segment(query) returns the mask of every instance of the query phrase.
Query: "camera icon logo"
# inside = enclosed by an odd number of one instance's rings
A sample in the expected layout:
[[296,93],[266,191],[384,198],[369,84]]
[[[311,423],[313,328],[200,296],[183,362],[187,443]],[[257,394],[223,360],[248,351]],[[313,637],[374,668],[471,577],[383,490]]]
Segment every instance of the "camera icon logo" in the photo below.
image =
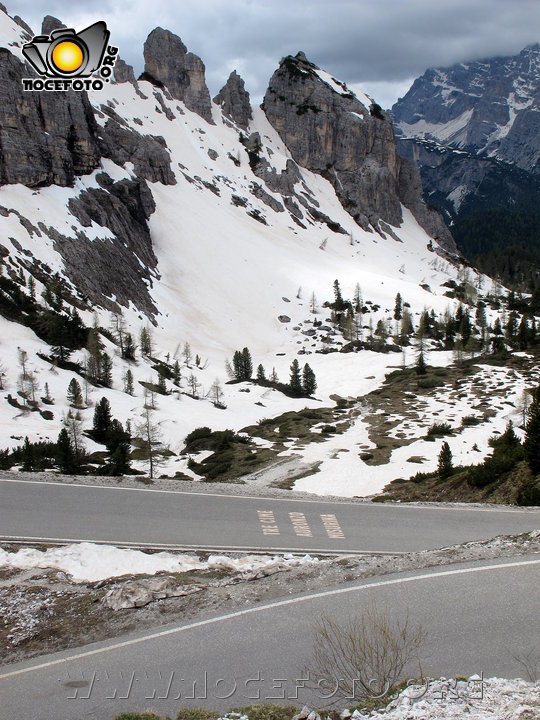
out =
[[87,77],[99,69],[102,61],[110,34],[104,21],[99,21],[77,34],[74,29],[66,28],[54,30],[50,36],[35,36],[31,42],[24,45],[22,49],[23,54],[37,72],[42,76],[68,78],[79,77]]
[[[103,81],[108,82],[116,60],[118,48],[108,45],[110,34],[104,21],[99,21],[77,33],[73,28],[65,28],[54,30],[49,36],[43,35],[36,36],[22,48],[23,55],[37,73],[42,77],[55,79],[54,83],[37,79],[24,79],[23,84],[25,90],[60,90],[103,89]],[[99,73],[93,81],[82,80]]]

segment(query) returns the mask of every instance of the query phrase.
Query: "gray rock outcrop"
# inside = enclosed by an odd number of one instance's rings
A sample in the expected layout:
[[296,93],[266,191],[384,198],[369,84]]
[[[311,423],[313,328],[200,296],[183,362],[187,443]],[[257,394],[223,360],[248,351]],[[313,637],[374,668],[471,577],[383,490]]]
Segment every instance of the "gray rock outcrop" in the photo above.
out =
[[76,238],[63,236],[55,230],[40,224],[40,228],[53,239],[55,248],[63,259],[66,275],[80,292],[87,296],[93,305],[118,311],[118,305],[129,306],[130,302],[150,317],[157,312],[148,288],[156,276],[157,260],[153,251],[147,220],[155,209],[155,203],[145,180],[123,180],[115,183],[104,172],[96,176],[101,188],[82,191],[78,197],[70,200],[68,206],[70,211],[79,221],[83,227],[90,227],[93,222],[110,231],[111,239],[89,239],[83,232],[78,232]]
[[176,99],[184,102],[187,108],[198,114],[208,122],[213,124],[210,95],[205,80],[205,66],[199,57],[189,52],[178,36],[158,26],[149,35],[144,45],[145,70],[139,79],[149,81],[159,87],[166,87],[171,95]]
[[308,61],[302,52],[294,57],[289,56],[283,59],[270,81],[263,105],[267,118],[280,135],[298,164],[322,175],[332,183],[343,205],[359,224],[366,228],[371,224],[376,227],[380,218],[393,225],[399,225],[402,220],[401,207],[398,189],[398,163],[391,118],[373,105],[368,109],[343,85],[336,83],[332,86],[323,80],[318,73],[319,68]]
[[63,28],[67,27],[59,19],[55,17],[50,15],[46,15],[43,19],[42,23],[41,32],[42,35],[50,35],[51,32],[57,29]]
[[171,167],[171,159],[164,140],[161,136],[142,135],[133,130],[125,128],[115,118],[110,118],[101,132],[100,149],[103,156],[122,166],[127,162],[132,162],[134,166],[134,171],[137,176],[152,182],[161,182],[166,185],[172,185],[177,182]]
[[243,129],[247,129],[249,123],[252,118],[252,111],[249,94],[245,89],[245,85],[244,80],[240,77],[236,71],[232,71],[226,83],[217,95],[214,97],[213,102],[221,107],[223,115],[231,120]]
[[45,92],[41,93],[23,92],[21,79],[29,74],[23,63],[6,49],[0,48],[0,131],[0,185],[10,183],[21,183],[30,187],[53,184],[71,186],[76,176],[89,173],[99,166],[100,156],[97,137],[98,133],[93,110],[85,93],[73,92]]
[[182,597],[202,591],[202,586],[192,585],[179,585],[174,577],[154,577],[134,580],[117,586],[108,591],[101,601],[102,605],[113,610],[143,607],[154,601],[171,597]]
[[136,84],[136,81],[133,67],[125,62],[122,58],[118,57],[115,63],[114,69],[113,73],[115,82],[120,83],[128,82],[134,85]]

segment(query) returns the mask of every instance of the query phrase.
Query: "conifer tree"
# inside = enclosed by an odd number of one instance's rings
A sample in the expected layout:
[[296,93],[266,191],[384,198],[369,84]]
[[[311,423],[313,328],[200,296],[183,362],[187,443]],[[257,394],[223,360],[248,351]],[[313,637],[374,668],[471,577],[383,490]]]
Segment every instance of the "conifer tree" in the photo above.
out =
[[266,377],[264,368],[262,364],[259,364],[257,368],[257,381],[262,383],[266,381]]
[[157,385],[158,391],[162,394],[167,394],[167,389],[165,375],[162,366],[159,366],[158,373],[158,380]]
[[99,443],[104,443],[111,426],[112,418],[111,407],[107,398],[103,396],[95,407],[93,419],[93,427],[91,433],[93,439]]
[[279,381],[279,379],[274,366],[272,369],[272,372],[269,379],[270,379],[270,382],[274,383],[278,383]]
[[139,341],[141,354],[148,357],[152,354],[152,339],[150,331],[147,327],[141,328]]
[[242,351],[243,372],[245,380],[250,380],[252,376],[253,372],[253,365],[251,355],[249,349],[245,346]]
[[417,375],[425,375],[427,372],[427,366],[425,360],[423,346],[421,343],[420,349],[415,368]]
[[62,473],[71,474],[75,473],[77,469],[77,463],[72,443],[67,429],[63,427],[60,432],[57,440],[55,458],[59,468]]
[[101,358],[101,370],[99,379],[102,384],[106,387],[112,387],[112,371],[113,365],[112,360],[109,355],[105,352],[103,352]]
[[67,393],[67,397],[68,401],[72,407],[77,408],[81,408],[83,405],[83,399],[81,387],[77,380],[73,377],[68,386]]
[[177,386],[181,385],[180,384],[181,378],[181,370],[180,365],[178,359],[176,359],[173,368],[173,383]]
[[304,366],[302,375],[303,377],[303,390],[305,395],[309,397],[313,395],[317,388],[317,384],[315,374],[307,362]]
[[403,315],[402,311],[403,309],[402,303],[402,299],[400,293],[398,292],[395,299],[394,315],[394,319],[397,321],[401,320]]
[[134,387],[133,376],[132,371],[128,368],[125,373],[124,378],[124,392],[132,396],[134,395]]
[[443,480],[447,478],[452,474],[453,468],[452,459],[452,455],[449,444],[445,441],[443,442],[441,450],[438,457],[438,474],[440,479]]
[[295,358],[292,363],[290,367],[290,378],[289,385],[291,392],[295,395],[302,396],[302,382],[299,364],[297,359]]
[[533,393],[533,400],[528,411],[528,420],[526,426],[526,435],[524,445],[526,459],[533,474],[540,474],[540,384]]
[[134,361],[136,356],[136,347],[131,333],[126,333],[124,337],[123,344],[123,348],[122,355],[123,359],[130,361]]

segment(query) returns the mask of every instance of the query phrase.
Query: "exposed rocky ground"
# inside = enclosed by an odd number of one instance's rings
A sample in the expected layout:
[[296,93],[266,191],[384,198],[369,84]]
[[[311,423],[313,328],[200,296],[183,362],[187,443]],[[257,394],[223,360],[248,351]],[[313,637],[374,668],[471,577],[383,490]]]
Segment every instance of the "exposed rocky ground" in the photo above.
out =
[[[211,569],[153,576],[131,576],[92,583],[75,583],[63,572],[41,569],[21,571],[6,569],[0,571],[0,660],[5,664],[57,650],[69,648],[172,622],[186,622],[211,613],[228,611],[251,604],[271,601],[290,594],[319,590],[379,575],[476,560],[530,555],[540,552],[540,530],[513,537],[503,536],[487,541],[468,543],[443,549],[399,555],[377,556],[342,556],[296,567],[274,565],[256,572],[240,573],[224,569]],[[111,606],[128,605],[145,602],[143,607],[124,607],[115,611]],[[4,549],[14,552],[18,546],[3,544]]]

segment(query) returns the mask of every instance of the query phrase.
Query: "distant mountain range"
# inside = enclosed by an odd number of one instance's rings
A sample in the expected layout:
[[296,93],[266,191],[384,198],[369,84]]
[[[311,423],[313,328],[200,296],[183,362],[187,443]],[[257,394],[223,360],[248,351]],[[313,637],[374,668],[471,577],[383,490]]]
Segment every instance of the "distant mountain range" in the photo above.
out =
[[489,59],[429,70],[416,80],[407,94],[392,107],[398,141],[398,152],[419,163],[425,199],[443,213],[460,248],[469,259],[491,274],[500,273],[506,281],[522,285],[538,272],[540,251],[540,46],[536,44],[526,48],[516,56]]

